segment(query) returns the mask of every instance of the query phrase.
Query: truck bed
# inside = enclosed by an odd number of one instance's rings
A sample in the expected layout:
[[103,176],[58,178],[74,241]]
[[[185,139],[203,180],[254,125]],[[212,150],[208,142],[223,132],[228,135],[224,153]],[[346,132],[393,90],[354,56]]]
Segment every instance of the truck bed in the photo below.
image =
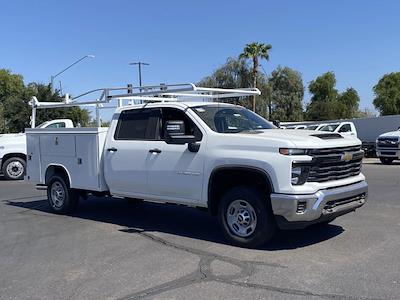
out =
[[36,129],[26,129],[27,141],[27,171],[26,180],[38,184],[46,184],[46,170],[51,166],[58,166],[63,167],[75,176],[69,178],[71,188],[93,191],[105,191],[108,189],[104,180],[102,159],[104,146],[108,128],[60,128],[42,129],[38,128]]

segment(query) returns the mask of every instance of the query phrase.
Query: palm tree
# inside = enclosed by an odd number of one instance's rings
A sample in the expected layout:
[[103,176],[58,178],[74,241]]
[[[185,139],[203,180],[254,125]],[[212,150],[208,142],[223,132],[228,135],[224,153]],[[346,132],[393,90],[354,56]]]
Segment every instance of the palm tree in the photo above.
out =
[[[239,56],[240,59],[252,59],[253,63],[253,71],[252,69],[253,77],[253,87],[256,88],[257,82],[257,75],[259,64],[259,58],[267,60],[269,60],[269,50],[273,47],[269,44],[265,44],[261,43],[254,42],[256,43],[251,43],[246,45],[243,51]],[[252,105],[253,107],[253,111],[255,111],[256,103],[256,95],[253,95],[253,101]]]

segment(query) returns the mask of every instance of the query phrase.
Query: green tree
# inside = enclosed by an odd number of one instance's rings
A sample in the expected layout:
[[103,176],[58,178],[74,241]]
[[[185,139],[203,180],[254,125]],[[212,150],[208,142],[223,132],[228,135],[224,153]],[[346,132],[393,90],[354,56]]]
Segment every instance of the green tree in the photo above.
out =
[[336,110],[339,117],[340,118],[352,118],[356,117],[358,110],[360,99],[357,92],[354,88],[347,88],[344,92],[339,95],[337,101],[338,101],[338,105]]
[[288,67],[279,67],[273,71],[269,80],[271,100],[273,106],[271,118],[275,120],[286,121],[301,121],[303,118],[302,102],[304,94],[304,87],[300,73]]
[[[262,59],[269,60],[269,50],[273,47],[269,44],[258,43],[254,42],[246,45],[243,51],[239,56],[240,59],[251,59],[253,64],[252,68],[253,88],[257,87],[258,71],[259,63],[259,59]],[[253,101],[252,105],[253,111],[256,111],[256,95],[253,96]]]
[[336,83],[336,79],[333,72],[327,72],[310,82],[309,87],[309,91],[312,95],[311,100],[307,107],[306,113],[307,119],[312,120],[327,120],[336,118],[336,108],[338,92],[335,87]]
[[[63,101],[58,92],[53,93],[48,85],[31,83],[25,87],[22,76],[13,74],[9,70],[0,70],[0,128],[1,132],[22,132],[25,128],[30,126],[31,107],[27,104],[32,96],[36,96],[40,102],[48,102]],[[37,111],[37,124],[46,121],[54,119],[67,118],[71,119],[76,124],[80,124],[85,127],[89,122],[89,111],[77,107],[71,108],[49,109],[42,109]]]
[[[242,88],[251,86],[252,76],[252,72],[250,67],[245,60],[240,60],[233,58],[228,58],[225,64],[217,69],[209,76],[203,78],[197,85],[207,87],[232,88]],[[258,83],[259,81],[258,87],[261,91],[261,95],[258,102],[256,104],[256,112],[265,117],[267,116],[267,105],[270,93],[267,79],[261,74],[259,74]],[[249,96],[240,98],[224,99],[224,101],[244,106],[251,109],[252,103],[248,101]]]
[[13,74],[8,70],[4,69],[0,69],[0,103],[2,103],[9,97],[17,96],[21,96],[25,88],[22,76],[21,75]]
[[4,111],[3,104],[0,104],[0,133],[4,132],[5,130],[5,126]]
[[251,72],[247,63],[243,60],[238,60],[234,58],[228,58],[225,64],[220,67],[214,71],[211,75],[203,78],[198,84],[201,86],[208,87],[231,88],[236,88],[249,87],[251,84]]
[[375,107],[380,113],[382,115],[389,115],[400,114],[400,72],[395,72],[393,73],[385,74],[373,88],[375,96],[373,103]]
[[336,88],[336,79],[333,72],[326,72],[309,83],[309,90],[312,95],[311,100],[307,107],[306,114],[306,118],[309,120],[328,120],[337,119],[352,118],[356,116],[360,99],[357,92],[354,88],[349,88],[340,95]]

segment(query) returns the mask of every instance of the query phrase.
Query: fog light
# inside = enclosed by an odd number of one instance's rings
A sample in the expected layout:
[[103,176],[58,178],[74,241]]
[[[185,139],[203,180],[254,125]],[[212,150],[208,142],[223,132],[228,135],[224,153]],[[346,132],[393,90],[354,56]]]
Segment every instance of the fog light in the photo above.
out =
[[304,213],[307,208],[307,202],[305,201],[298,201],[297,206],[296,214],[297,213]]

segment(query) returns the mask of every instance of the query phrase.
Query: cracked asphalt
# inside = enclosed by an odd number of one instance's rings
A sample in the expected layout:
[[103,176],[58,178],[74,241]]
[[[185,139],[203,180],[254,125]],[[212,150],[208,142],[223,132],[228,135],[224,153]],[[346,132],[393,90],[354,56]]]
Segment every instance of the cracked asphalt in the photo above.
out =
[[24,182],[10,182],[0,179],[0,299],[244,299],[400,299],[400,163],[390,166],[383,166],[373,159],[367,159],[363,168],[369,184],[369,202],[356,212],[344,216],[325,227],[315,226],[302,230],[280,232],[272,242],[260,249],[254,250],[230,246],[224,242],[216,219],[199,210],[180,206],[130,202],[122,199],[102,198],[93,197],[81,202],[78,211],[72,216],[53,215],[48,208],[43,192]]

